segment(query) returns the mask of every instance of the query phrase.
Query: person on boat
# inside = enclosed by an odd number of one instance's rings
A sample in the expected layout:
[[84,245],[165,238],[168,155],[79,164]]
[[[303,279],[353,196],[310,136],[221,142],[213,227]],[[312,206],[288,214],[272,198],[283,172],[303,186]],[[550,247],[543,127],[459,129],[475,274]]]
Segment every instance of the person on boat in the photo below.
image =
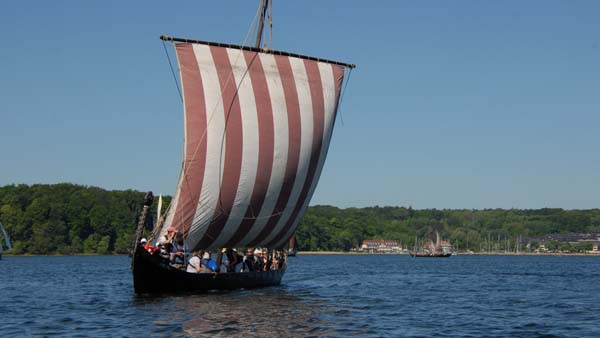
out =
[[208,273],[219,272],[219,268],[218,268],[216,263],[211,257],[211,252],[209,251],[205,251],[201,259],[202,273]]
[[149,248],[151,247],[148,242],[146,238],[142,238],[140,241],[140,243],[143,247],[145,249],[148,251]]
[[188,254],[189,250],[184,242],[184,238],[182,233],[176,232],[175,236],[175,240],[172,240],[171,245],[170,259],[171,265],[177,268],[181,269],[185,268]]
[[284,253],[282,252],[280,252],[278,257],[277,258],[277,264],[279,269],[284,268],[285,268],[286,264],[286,258]]
[[165,236],[165,241],[164,239],[163,243],[171,243],[175,238],[177,233],[178,233],[177,229],[173,226],[171,226],[167,228],[167,233]]
[[227,258],[227,271],[230,272],[240,272],[241,267],[243,259],[243,257],[242,256],[238,254],[237,250],[234,248],[232,249],[230,248],[226,250],[225,255]]
[[204,251],[202,255],[201,264],[206,267],[211,258],[211,252],[207,250],[208,251]]
[[254,250],[254,271],[263,271],[264,269],[264,260],[262,256],[262,250],[258,248]]
[[226,248],[222,248],[221,251],[221,263],[219,267],[219,272],[222,273],[226,273],[231,271],[229,271],[230,269],[229,258],[227,254],[228,251],[230,251]]
[[233,271],[236,272],[240,272],[243,266],[243,253],[238,252],[236,249],[233,249],[233,254],[236,260],[235,266],[234,264],[233,267]]
[[276,266],[276,269],[281,269],[282,267],[282,262],[284,258],[285,254],[285,252],[283,251],[277,251],[274,256],[273,261],[273,265]]
[[164,239],[162,240],[157,241],[156,245],[160,250],[160,255],[164,258],[171,259],[172,246],[174,240],[177,233],[177,229],[175,227],[171,226],[167,228],[167,234],[164,235]]
[[263,271],[267,271],[271,270],[272,264],[272,259],[270,254],[269,253],[268,249],[265,248],[263,251],[263,260],[264,262],[263,267]]
[[274,251],[272,255],[271,264],[271,270],[278,270],[279,268],[279,261],[280,251]]
[[148,253],[153,254],[160,248],[152,246],[148,242],[146,238],[142,238],[140,241],[140,243],[142,246]]
[[246,251],[246,255],[244,255],[242,268],[240,272],[246,272],[255,271],[255,264],[254,249],[252,248],[247,248]]
[[201,252],[195,251],[197,252],[192,253],[192,257],[188,260],[187,265],[186,271],[189,273],[201,273],[202,271],[201,261],[200,258]]

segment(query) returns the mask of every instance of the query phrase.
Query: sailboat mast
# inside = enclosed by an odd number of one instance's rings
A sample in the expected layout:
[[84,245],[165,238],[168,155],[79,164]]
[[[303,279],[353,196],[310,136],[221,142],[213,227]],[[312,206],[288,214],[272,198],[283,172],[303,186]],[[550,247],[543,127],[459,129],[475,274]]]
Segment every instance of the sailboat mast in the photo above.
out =
[[[0,231],[1,231],[4,238],[5,243],[7,248],[10,250],[12,247],[8,236],[4,228],[0,222]],[[0,241],[0,253],[1,251],[2,245]]]
[[268,6],[269,6],[269,0],[261,0],[261,15],[258,27],[258,30],[256,39],[256,43],[255,47],[260,49],[262,39],[264,24]]

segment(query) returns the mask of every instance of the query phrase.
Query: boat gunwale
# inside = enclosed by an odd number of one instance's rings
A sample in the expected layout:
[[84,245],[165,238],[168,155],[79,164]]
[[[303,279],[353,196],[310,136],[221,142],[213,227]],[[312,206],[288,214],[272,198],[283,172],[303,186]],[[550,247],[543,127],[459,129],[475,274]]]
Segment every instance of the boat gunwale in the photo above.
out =
[[[286,270],[286,266],[277,270],[259,271],[218,273],[214,272],[210,273],[190,273],[184,270],[181,270],[164,263],[160,257],[149,253],[140,246],[140,249],[135,252],[132,258],[133,262],[132,266],[135,292],[139,294],[147,293],[194,292],[204,292],[212,290],[220,290],[251,289],[279,285]],[[175,283],[162,283],[171,280]]]

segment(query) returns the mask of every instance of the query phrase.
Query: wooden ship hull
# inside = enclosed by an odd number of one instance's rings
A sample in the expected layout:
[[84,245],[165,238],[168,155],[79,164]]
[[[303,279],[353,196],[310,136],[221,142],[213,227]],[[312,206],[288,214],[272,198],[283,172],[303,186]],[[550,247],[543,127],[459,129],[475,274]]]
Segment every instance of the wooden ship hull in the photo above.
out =
[[156,293],[203,292],[214,290],[226,290],[259,288],[279,285],[285,272],[285,268],[269,271],[230,273],[199,273],[201,274],[190,273],[174,268],[163,262],[161,258],[157,255],[151,255],[140,246],[134,253],[132,265],[134,289],[137,294]]

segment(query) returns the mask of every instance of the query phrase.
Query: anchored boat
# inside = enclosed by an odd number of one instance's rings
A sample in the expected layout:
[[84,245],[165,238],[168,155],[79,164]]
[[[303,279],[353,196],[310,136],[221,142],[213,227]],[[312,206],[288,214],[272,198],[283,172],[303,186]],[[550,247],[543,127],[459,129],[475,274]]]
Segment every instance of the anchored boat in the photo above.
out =
[[294,235],[290,238],[287,252],[287,256],[290,257],[295,257],[297,254],[296,239],[295,235]]
[[[269,5],[269,0],[263,0],[259,8],[261,14],[255,47],[162,36],[163,43],[169,42],[173,44],[177,57],[184,110],[184,157],[176,192],[164,217],[160,216],[152,233],[146,235],[152,243],[163,237],[172,226],[184,235],[186,244],[192,251],[231,248],[261,247],[281,251],[293,236],[315,190],[327,153],[333,129],[345,71],[355,65],[261,47],[264,23]],[[279,284],[286,268],[271,271],[205,274],[193,274],[179,270],[143,249],[140,243],[152,203],[152,196],[148,194],[136,233],[132,265],[135,292],[141,293],[265,287]]]
[[423,245],[419,248],[418,239],[416,240],[415,245],[415,250],[409,253],[412,257],[437,258],[447,258],[452,255],[451,246],[449,242],[440,240],[439,234],[436,230],[436,242],[430,241],[421,244]]

